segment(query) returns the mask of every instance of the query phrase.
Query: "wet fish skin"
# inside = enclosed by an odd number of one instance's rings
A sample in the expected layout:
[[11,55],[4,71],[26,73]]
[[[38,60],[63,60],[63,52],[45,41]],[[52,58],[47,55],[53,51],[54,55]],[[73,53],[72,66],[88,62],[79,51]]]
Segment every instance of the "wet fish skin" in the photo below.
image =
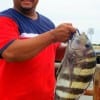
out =
[[89,86],[95,72],[96,66],[96,55],[94,50],[90,41],[85,33],[79,34],[76,33],[74,37],[70,40],[69,41],[68,46],[66,48],[65,54],[63,60],[62,60],[60,68],[58,70],[56,76],[57,74],[57,82],[55,92],[55,100],[79,100],[80,97],[88,87]]

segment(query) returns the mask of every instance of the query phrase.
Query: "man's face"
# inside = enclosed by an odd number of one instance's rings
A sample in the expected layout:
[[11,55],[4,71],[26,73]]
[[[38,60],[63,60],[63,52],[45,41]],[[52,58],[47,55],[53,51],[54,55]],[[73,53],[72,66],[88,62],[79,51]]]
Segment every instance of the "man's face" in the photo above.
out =
[[14,4],[14,8],[19,9],[27,9],[25,10],[35,9],[36,6],[38,2],[38,0],[13,0]]

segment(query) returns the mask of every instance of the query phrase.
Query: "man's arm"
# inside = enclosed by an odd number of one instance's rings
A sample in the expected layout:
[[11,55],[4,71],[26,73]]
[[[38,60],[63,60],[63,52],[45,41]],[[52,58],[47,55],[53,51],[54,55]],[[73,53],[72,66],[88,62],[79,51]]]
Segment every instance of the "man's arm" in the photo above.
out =
[[70,25],[69,25],[65,23],[60,25],[59,26],[52,30],[44,33],[35,37],[28,39],[21,39],[23,40],[17,39],[4,50],[2,54],[2,57],[8,61],[21,61],[29,59],[35,56],[43,49],[49,45],[56,42],[63,42],[67,40],[68,40],[68,39],[72,33],[76,31],[76,29]]
[[33,57],[43,49],[49,45],[49,44],[53,43],[53,35],[51,33],[53,32],[47,32],[45,33],[44,33],[38,36],[32,38],[26,39],[19,39],[15,40],[12,44],[10,44],[8,48],[6,48],[2,54],[2,57],[6,59],[8,61],[20,61],[28,59]]

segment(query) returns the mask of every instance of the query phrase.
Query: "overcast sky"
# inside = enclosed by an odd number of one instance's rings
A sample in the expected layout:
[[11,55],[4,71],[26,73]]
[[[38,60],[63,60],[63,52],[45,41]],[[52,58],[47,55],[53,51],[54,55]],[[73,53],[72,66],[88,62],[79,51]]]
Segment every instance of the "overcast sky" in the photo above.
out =
[[[57,25],[64,22],[68,22],[74,24],[72,25],[76,27],[81,31],[85,31],[90,39],[94,43],[100,44],[100,0],[39,0],[39,3],[37,7],[37,11],[43,14],[51,19],[55,24],[56,25]],[[14,0],[2,0],[2,2],[0,4],[0,11],[1,11],[8,8],[13,6],[12,1]],[[92,28],[93,30],[94,28],[94,34],[90,36],[88,30]]]

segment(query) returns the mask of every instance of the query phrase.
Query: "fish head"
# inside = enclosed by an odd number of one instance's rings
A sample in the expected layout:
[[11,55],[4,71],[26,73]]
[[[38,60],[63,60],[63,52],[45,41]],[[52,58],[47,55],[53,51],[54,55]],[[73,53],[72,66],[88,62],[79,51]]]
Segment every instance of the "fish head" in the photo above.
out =
[[94,54],[95,57],[95,51],[94,53],[93,47],[91,42],[85,33],[86,32],[84,32],[80,34],[76,33],[75,34],[71,40],[69,41],[71,41],[69,47],[70,45],[70,50],[75,53],[79,56],[81,57],[84,56],[88,56],[91,52],[92,56]]

